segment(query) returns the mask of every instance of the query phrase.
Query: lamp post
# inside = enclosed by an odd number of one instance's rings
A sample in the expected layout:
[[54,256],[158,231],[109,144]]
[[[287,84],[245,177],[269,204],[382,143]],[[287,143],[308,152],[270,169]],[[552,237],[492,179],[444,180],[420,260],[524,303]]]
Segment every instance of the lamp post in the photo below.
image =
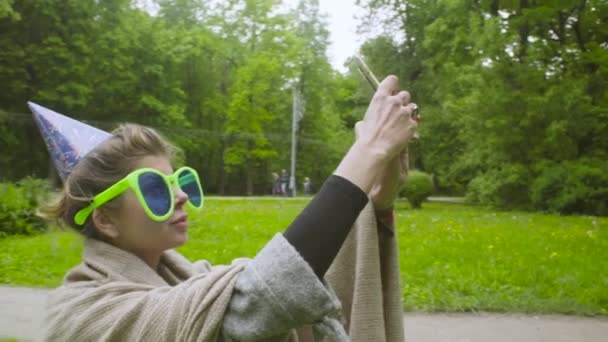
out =
[[296,172],[296,161],[297,139],[296,133],[297,133],[299,121],[301,120],[304,114],[304,102],[300,94],[296,85],[293,89],[292,114],[292,135],[291,158],[291,168],[289,186],[290,191],[292,197],[295,197],[297,193],[297,186],[295,174]]

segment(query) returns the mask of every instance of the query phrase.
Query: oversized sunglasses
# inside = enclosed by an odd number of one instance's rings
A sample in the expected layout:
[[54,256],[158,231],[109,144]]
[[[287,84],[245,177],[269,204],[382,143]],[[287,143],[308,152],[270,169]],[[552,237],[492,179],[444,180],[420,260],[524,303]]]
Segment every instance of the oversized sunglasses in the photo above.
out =
[[199,177],[196,171],[189,167],[181,167],[171,175],[166,175],[155,169],[149,168],[142,168],[134,171],[118,182],[94,197],[91,204],[76,213],[74,220],[77,225],[83,225],[94,209],[117,197],[129,188],[133,189],[140,204],[151,219],[158,221],[163,221],[171,217],[174,211],[174,192],[172,186],[174,184],[178,186],[188,197],[187,205],[193,209],[199,210],[202,209],[204,200],[203,192]]

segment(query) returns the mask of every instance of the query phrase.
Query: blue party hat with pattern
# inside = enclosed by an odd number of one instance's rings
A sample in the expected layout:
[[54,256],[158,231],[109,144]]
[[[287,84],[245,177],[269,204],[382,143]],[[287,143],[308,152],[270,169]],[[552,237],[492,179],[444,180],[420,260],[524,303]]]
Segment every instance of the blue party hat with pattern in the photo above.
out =
[[36,123],[48,148],[51,157],[60,176],[64,181],[75,166],[85,155],[101,143],[109,138],[111,134],[60,114],[32,102],[28,102]]

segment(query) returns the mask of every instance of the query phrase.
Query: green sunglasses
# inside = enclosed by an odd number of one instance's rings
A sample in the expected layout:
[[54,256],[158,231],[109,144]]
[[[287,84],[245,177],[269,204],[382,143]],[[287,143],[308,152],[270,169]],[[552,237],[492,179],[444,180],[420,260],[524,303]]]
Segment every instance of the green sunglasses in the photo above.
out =
[[203,192],[199,177],[196,171],[189,167],[181,167],[171,175],[166,175],[155,169],[149,168],[142,168],[134,171],[118,182],[94,197],[92,203],[79,211],[75,216],[74,220],[77,225],[83,225],[94,209],[117,197],[129,188],[133,189],[140,204],[151,219],[158,221],[163,221],[169,218],[173,214],[174,208],[174,192],[171,185],[176,184],[182,191],[188,195],[188,206],[196,210],[202,209],[204,200]]

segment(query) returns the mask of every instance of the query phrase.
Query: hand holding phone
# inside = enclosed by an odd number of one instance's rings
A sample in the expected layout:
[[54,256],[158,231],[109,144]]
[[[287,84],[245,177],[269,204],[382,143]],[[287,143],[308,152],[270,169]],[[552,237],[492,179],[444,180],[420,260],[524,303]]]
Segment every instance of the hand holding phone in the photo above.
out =
[[[369,194],[376,210],[392,212],[393,205],[401,190],[405,185],[409,168],[408,146],[406,145],[396,158],[393,159],[385,169],[380,181],[374,184]],[[353,59],[357,64],[358,69],[375,91],[378,91],[379,84],[378,80],[365,63],[359,56],[354,56]],[[417,122],[419,117],[416,111],[417,107],[414,103],[409,103],[409,106],[412,110],[411,115],[411,119]],[[402,97],[403,101],[402,105],[408,104],[410,95],[406,92],[400,92],[399,94],[405,93],[408,95]],[[417,139],[418,135],[415,131],[411,139]],[[356,132],[360,134],[361,127],[356,127]],[[394,89],[393,92],[398,92],[398,89]],[[360,121],[357,126],[362,126]]]
[[[378,79],[376,77],[372,72],[367,65],[360,56],[356,55],[352,57],[353,61],[357,64],[358,69],[360,72],[368,82],[375,92],[377,91],[379,83]],[[419,112],[419,107],[414,103],[412,103],[411,106],[413,109],[412,117],[415,121],[419,121],[420,117]],[[415,133],[413,139],[418,139],[419,137],[418,133]]]

